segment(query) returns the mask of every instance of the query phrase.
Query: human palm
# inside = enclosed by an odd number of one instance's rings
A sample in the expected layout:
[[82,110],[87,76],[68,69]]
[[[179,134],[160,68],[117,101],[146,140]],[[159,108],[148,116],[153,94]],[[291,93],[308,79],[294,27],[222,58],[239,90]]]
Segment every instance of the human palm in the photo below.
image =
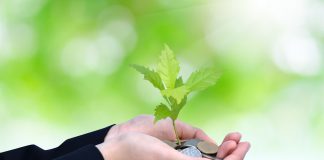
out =
[[[121,124],[116,125],[110,130],[105,139],[106,144],[108,144],[106,148],[113,148],[115,151],[110,156],[116,155],[114,160],[121,160],[129,158],[130,155],[134,160],[138,158],[144,160],[157,159],[166,160],[170,158],[180,160],[185,159],[187,160],[192,158],[181,154],[161,141],[159,140],[175,140],[176,136],[171,125],[171,119],[162,120],[154,124],[154,116],[142,115]],[[249,149],[250,146],[248,142],[240,142],[241,137],[240,133],[229,133],[224,139],[219,149],[217,156],[218,158],[226,160],[242,160]],[[180,140],[181,139],[195,139],[195,138],[215,143],[211,138],[200,129],[188,125],[180,121],[176,121],[176,125]],[[140,151],[136,152],[137,147]],[[143,154],[143,152],[151,154]],[[129,146],[133,146],[129,149],[128,151]],[[128,150],[127,155],[125,150]],[[102,151],[103,146],[101,146]]]

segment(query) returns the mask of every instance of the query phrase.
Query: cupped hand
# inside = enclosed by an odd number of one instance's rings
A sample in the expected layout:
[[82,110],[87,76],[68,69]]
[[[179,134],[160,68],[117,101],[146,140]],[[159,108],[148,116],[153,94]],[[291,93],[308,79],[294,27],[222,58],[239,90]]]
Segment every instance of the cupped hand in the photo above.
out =
[[[134,118],[124,123],[113,126],[107,135],[106,139],[110,138],[126,133],[133,132],[137,132],[142,133],[164,140],[176,140],[176,136],[173,129],[172,122],[170,118],[164,119],[159,121],[154,124],[153,121],[154,121],[154,117],[150,115],[141,115],[139,116]],[[191,139],[195,138],[211,142],[214,142],[211,138],[206,135],[201,129],[193,127],[178,120],[177,119],[175,123],[176,125],[177,130],[180,139]]]
[[162,160],[208,160],[203,158],[194,158],[186,156],[170,147],[168,145],[156,138],[146,134],[135,132],[129,132],[123,134],[117,135],[112,138],[108,138],[104,143],[97,145],[97,147],[102,154],[105,160]]
[[[174,132],[171,119],[167,119],[161,120],[154,124],[154,117],[149,115],[141,115],[121,124],[116,125],[112,127],[105,138],[105,142],[97,146],[104,155],[105,155],[117,158],[110,158],[113,160],[134,159],[134,157],[141,157],[142,160],[158,159],[165,160],[172,160],[193,159],[182,154],[170,147],[160,140],[176,140],[176,136]],[[243,160],[245,155],[250,148],[250,144],[247,142],[240,142],[241,137],[241,133],[229,133],[224,139],[218,151],[217,158],[227,160]],[[179,139],[195,139],[195,138],[215,143],[207,134],[200,129],[196,128],[177,120],[175,124],[179,135]]]

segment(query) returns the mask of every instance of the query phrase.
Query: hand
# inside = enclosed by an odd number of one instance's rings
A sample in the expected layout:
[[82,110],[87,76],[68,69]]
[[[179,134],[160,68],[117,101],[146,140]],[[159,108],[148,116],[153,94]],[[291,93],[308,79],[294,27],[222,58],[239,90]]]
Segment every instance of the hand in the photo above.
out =
[[241,136],[241,134],[237,132],[235,132],[227,135],[224,139],[218,151],[217,158],[227,160],[243,160],[250,147],[250,144],[247,142],[240,142]]
[[[157,139],[170,140],[175,140],[176,136],[173,130],[171,119],[165,119],[153,124],[154,116],[141,115],[127,122],[112,127],[105,139],[104,143],[97,146],[106,159],[121,160],[125,158],[130,159],[135,159],[130,155],[135,155],[141,159],[145,160],[154,159],[174,159],[178,160],[185,159],[193,159],[183,155]],[[220,147],[218,157],[227,160],[242,160],[247,151],[245,143],[239,144],[241,135],[237,133],[233,133],[228,135]],[[177,130],[179,134],[180,139],[191,139],[196,138],[215,143],[215,142],[210,138],[200,129],[192,127],[180,121],[176,121]],[[117,159],[111,158],[109,156],[118,158]],[[139,150],[134,150],[134,148],[139,148]]]
[[105,160],[208,160],[201,158],[194,158],[186,156],[183,154],[170,147],[166,144],[160,140],[154,137],[150,136],[146,134],[135,132],[129,132],[121,135],[114,136],[114,138],[108,139],[102,144],[97,145],[97,147],[102,154]]
[[[202,158],[194,158],[186,156],[175,150],[160,140],[175,140],[176,136],[173,130],[172,123],[171,119],[162,120],[154,124],[154,116],[143,115],[135,118],[129,121],[112,127],[105,138],[104,143],[97,145],[98,148],[103,155],[105,159],[110,160],[127,160],[125,159],[140,160],[206,160]],[[179,121],[176,121],[177,130],[181,139],[188,139],[197,138],[208,141],[213,142],[202,130],[192,127],[186,124]]]
[[[172,141],[176,140],[176,136],[174,132],[171,119],[169,118],[162,120],[158,121],[155,125],[153,122],[154,121],[154,117],[150,115],[143,115],[136,117],[126,122],[115,126],[111,128],[107,135],[105,139],[107,139],[127,133],[132,132],[137,132],[149,135],[157,138],[163,140],[172,140]],[[211,142],[215,142],[209,137],[200,129],[193,127],[182,122],[177,120],[176,123],[175,121],[178,134],[180,139],[191,139],[195,138]]]

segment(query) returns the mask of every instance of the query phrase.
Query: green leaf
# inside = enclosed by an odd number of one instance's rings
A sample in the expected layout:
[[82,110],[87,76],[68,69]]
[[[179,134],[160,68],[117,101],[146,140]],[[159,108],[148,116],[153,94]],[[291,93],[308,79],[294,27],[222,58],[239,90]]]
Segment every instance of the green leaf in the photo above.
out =
[[214,70],[210,68],[205,68],[207,69],[203,69],[193,72],[190,76],[186,84],[190,90],[191,91],[203,90],[204,89],[210,86],[215,84],[218,79],[220,75]]
[[170,97],[169,99],[171,103],[171,108],[172,112],[174,110],[181,110],[184,105],[186,104],[187,100],[187,96],[184,96],[180,103],[178,104],[176,100],[174,98]]
[[176,60],[174,55],[171,49],[166,45],[164,50],[162,50],[162,53],[160,57],[160,60],[157,67],[157,71],[165,85],[167,89],[173,89],[175,86],[175,82],[177,78],[178,74],[180,70],[179,62]]
[[187,96],[186,96],[182,99],[181,103],[177,104],[177,102],[174,98],[170,97],[169,99],[171,103],[171,115],[170,117],[175,120],[176,120],[179,114],[179,113],[186,103],[187,101]]
[[190,90],[186,87],[188,86],[183,85],[183,86],[177,88],[171,89],[162,90],[161,93],[162,95],[167,97],[171,97],[175,99],[177,104],[181,103],[182,99],[188,94]]
[[155,108],[155,116],[154,123],[162,119],[169,117],[173,120],[173,126],[176,136],[178,144],[180,144],[180,139],[177,132],[176,127],[174,122],[178,117],[180,112],[187,102],[187,98],[188,94],[192,91],[201,90],[206,88],[216,83],[217,79],[219,78],[219,74],[212,69],[205,69],[199,70],[191,74],[187,82],[184,84],[182,77],[178,77],[180,69],[179,63],[176,59],[171,49],[166,45],[161,55],[159,62],[157,66],[157,71],[151,70],[145,67],[140,66],[136,65],[132,65],[136,70],[143,74],[145,79],[151,82],[155,87],[159,89],[163,97],[168,103],[169,107],[162,103]]
[[144,75],[144,79],[147,80],[152,83],[152,85],[160,90],[164,90],[165,89],[161,79],[158,73],[153,70],[150,70],[150,69],[143,66],[138,65],[134,64],[130,66],[132,67]]
[[179,79],[178,77],[175,83],[175,88],[179,87],[184,85],[182,77],[180,75]]
[[170,117],[171,113],[170,109],[164,104],[162,103],[156,107],[154,115],[155,116],[154,123],[155,123],[160,120],[163,119],[168,118],[166,117]]

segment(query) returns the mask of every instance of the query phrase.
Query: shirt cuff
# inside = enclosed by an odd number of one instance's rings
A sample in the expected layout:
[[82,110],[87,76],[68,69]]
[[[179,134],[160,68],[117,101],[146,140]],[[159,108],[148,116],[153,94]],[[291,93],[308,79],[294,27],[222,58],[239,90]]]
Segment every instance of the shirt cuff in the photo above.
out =
[[79,149],[67,154],[62,156],[55,159],[53,160],[104,160],[104,159],[101,153],[98,149],[98,148],[93,145],[88,145]]

